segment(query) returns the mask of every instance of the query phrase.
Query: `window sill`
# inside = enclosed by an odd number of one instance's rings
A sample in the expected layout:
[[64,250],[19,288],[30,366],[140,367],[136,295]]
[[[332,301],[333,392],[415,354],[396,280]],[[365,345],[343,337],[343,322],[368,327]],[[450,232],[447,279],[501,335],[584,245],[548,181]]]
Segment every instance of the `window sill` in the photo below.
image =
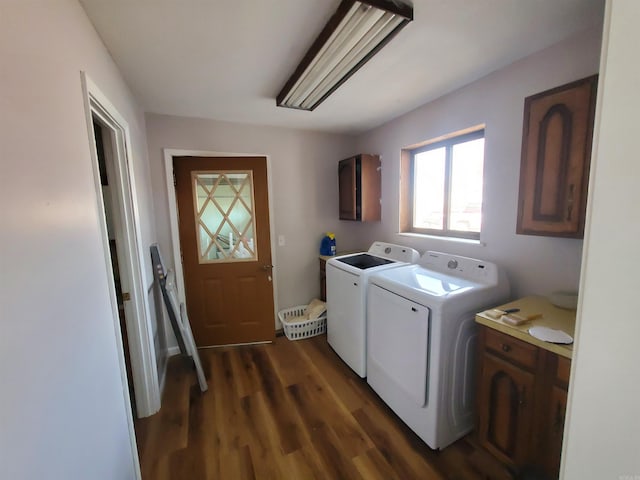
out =
[[408,232],[398,232],[398,235],[407,237],[446,241],[447,242],[452,242],[468,244],[477,245],[484,247],[486,246],[486,243],[480,240],[472,239],[467,239],[447,236],[431,235],[418,233]]

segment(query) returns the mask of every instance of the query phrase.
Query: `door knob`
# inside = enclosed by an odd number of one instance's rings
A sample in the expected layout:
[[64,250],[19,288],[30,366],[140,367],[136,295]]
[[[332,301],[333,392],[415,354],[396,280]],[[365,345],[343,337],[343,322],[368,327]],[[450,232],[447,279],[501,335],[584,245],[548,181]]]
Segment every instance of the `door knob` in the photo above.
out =
[[267,264],[262,266],[262,269],[266,271],[267,270],[271,270],[273,267],[273,265],[269,264]]

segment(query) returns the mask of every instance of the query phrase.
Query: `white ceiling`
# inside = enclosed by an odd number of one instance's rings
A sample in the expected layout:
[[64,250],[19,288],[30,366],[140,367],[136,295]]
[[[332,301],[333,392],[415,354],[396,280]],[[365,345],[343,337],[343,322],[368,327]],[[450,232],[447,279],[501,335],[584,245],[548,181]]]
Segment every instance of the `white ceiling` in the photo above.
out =
[[549,46],[579,31],[602,23],[604,0],[413,0],[414,20],[371,60],[313,112],[299,111],[277,107],[274,99],[310,45],[339,4],[338,0],[80,0],[97,30],[145,111],[157,113],[248,123],[351,133],[368,130],[473,81],[518,59]]

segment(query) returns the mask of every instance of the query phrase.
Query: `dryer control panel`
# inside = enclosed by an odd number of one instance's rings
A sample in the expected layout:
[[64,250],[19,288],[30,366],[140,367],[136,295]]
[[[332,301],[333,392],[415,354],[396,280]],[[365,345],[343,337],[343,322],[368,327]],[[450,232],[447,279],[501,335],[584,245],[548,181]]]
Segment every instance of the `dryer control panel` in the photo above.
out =
[[492,284],[498,282],[498,268],[494,263],[472,258],[433,251],[427,251],[421,258],[418,264],[426,268],[454,276],[481,283],[485,283]]

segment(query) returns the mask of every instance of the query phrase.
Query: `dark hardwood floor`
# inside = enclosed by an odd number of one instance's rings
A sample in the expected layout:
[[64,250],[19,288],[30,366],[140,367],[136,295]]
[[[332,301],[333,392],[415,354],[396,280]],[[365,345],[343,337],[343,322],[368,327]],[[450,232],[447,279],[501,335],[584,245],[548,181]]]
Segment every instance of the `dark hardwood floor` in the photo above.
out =
[[472,480],[498,477],[476,472],[478,461],[469,462],[479,454],[469,439],[463,439],[440,452],[432,451],[407,427],[393,413],[361,379],[349,369],[329,347],[324,336],[293,342],[279,336],[273,344],[200,350],[210,389],[204,394],[200,393],[194,373],[181,356],[170,359],[161,412],[153,416],[135,421],[143,480],[258,479],[305,479],[388,480],[433,479]]

